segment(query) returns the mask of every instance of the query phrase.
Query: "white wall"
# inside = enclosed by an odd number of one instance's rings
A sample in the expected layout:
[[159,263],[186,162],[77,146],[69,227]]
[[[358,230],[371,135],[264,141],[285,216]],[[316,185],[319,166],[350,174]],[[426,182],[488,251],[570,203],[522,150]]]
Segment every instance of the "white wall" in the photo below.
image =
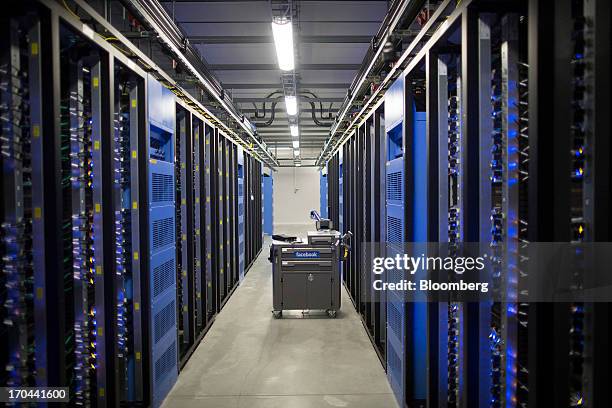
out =
[[310,220],[309,214],[312,209],[319,211],[320,203],[320,178],[318,168],[314,167],[286,167],[277,169],[273,174],[274,184],[273,200],[274,204],[273,220],[276,234],[276,226],[292,224],[310,224],[315,222]]

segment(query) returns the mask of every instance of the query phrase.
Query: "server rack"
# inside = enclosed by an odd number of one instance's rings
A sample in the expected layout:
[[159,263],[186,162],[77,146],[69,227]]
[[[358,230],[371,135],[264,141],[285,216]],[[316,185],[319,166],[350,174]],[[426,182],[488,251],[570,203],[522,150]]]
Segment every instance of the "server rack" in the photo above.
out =
[[178,319],[177,324],[179,348],[179,355],[183,360],[194,341],[194,320],[195,316],[194,309],[194,252],[193,215],[193,150],[191,134],[191,113],[177,103],[176,110],[175,151],[174,162],[175,169],[176,215],[176,274]]
[[[383,216],[386,202],[386,178],[383,176],[385,171],[383,166],[386,162],[386,144],[384,143],[385,131],[384,104],[376,109],[373,114],[374,132],[373,159],[372,179],[374,183],[372,202],[372,229],[371,242],[375,243],[384,241],[385,225]],[[386,294],[378,292],[372,297],[377,311],[376,316],[375,332],[373,337],[381,360],[386,369],[386,351],[387,347],[386,334],[387,322],[386,299]],[[382,279],[386,279],[386,276],[382,275]]]
[[230,184],[229,179],[230,163],[229,150],[230,144],[224,136],[220,142],[223,148],[220,150],[222,167],[221,181],[222,185],[221,199],[222,207],[223,235],[224,239],[222,242],[224,252],[223,265],[223,273],[226,298],[228,298],[232,287],[231,254],[230,233],[231,235],[230,209],[229,190]]
[[262,246],[265,232],[265,192],[264,194],[265,181],[264,179],[266,175],[265,169],[262,165],[260,168],[260,184],[259,188],[260,194],[260,198],[259,196],[261,208],[260,214],[261,218],[261,223],[258,237],[259,241],[258,245]]
[[64,153],[62,157],[64,240],[66,303],[68,355],[72,388],[75,403],[96,399],[99,405],[114,404],[106,398],[116,398],[115,360],[109,356],[115,356],[116,295],[114,291],[114,234],[111,195],[112,190],[111,163],[112,118],[110,114],[109,92],[110,66],[109,56],[87,38],[67,24],[59,24],[61,115],[61,135],[60,142]]
[[121,403],[141,403],[145,400],[146,386],[143,380],[146,371],[142,356],[147,348],[147,336],[142,333],[145,325],[142,307],[147,298],[143,290],[146,279],[146,270],[147,262],[141,259],[141,254],[146,253],[147,236],[146,231],[146,215],[141,209],[141,203],[146,201],[147,188],[140,185],[142,180],[146,179],[145,157],[146,145],[145,94],[145,73],[137,73],[115,58],[114,63],[113,97],[114,101],[114,136],[111,150],[115,155],[113,163],[113,192],[116,253],[116,266],[117,320],[116,324],[118,396]]
[[[527,236],[530,241],[548,241],[575,242],[610,241],[610,220],[608,211],[610,196],[609,138],[610,126],[610,91],[609,72],[610,5],[602,1],[559,2],[544,12],[542,3],[529,1],[528,49],[528,135],[530,155],[528,199],[529,207]],[[544,403],[545,395],[554,395],[553,404],[575,406],[582,404],[594,406],[607,406],[610,400],[604,378],[609,377],[610,353],[601,343],[609,341],[609,304],[572,303],[568,304],[529,304],[528,321],[529,352],[528,361],[529,407]],[[580,289],[589,276],[576,276],[573,285]],[[573,262],[581,262],[580,253],[574,253]],[[545,367],[553,367],[552,373],[546,374]],[[551,177],[555,177],[555,183],[550,183]]]
[[48,86],[44,82],[50,78],[42,72],[40,50],[43,45],[42,31],[44,22],[32,9],[16,9],[2,15],[2,30],[0,64],[0,115],[2,119],[0,146],[2,153],[0,160],[1,172],[0,190],[2,197],[0,201],[1,237],[0,283],[4,288],[0,301],[3,306],[0,315],[2,336],[8,340],[0,358],[0,365],[7,368],[1,373],[2,383],[8,386],[44,386],[57,382],[53,371],[49,372],[48,367],[53,357],[43,348],[35,348],[34,344],[45,344],[49,330],[45,303],[53,283],[48,284],[47,270],[50,265],[46,260],[50,243],[45,238],[50,222],[46,220],[46,211],[50,206],[43,199],[45,187],[45,167],[52,159],[46,153],[49,146],[42,137],[49,129],[48,123],[43,123],[43,95],[48,103]]
[[149,318],[151,323],[150,338],[150,349],[152,393],[152,401],[154,405],[159,405],[176,380],[179,348],[177,336],[177,294],[176,265],[180,263],[177,257],[176,234],[176,219],[175,154],[180,154],[175,147],[175,123],[176,119],[174,94],[149,75],[148,82],[149,146],[149,200],[150,266],[151,270],[150,283],[150,295],[151,301]]
[[244,253],[245,253],[245,274],[247,273],[252,259],[251,247],[252,237],[252,226],[250,222],[252,218],[251,195],[251,185],[252,181],[251,172],[251,163],[245,151],[244,156],[244,189],[245,211],[245,237],[246,245]]
[[194,257],[193,261],[194,265],[194,281],[195,303],[194,307],[195,323],[195,343],[197,343],[197,339],[204,330],[208,322],[208,317],[206,313],[206,285],[207,279],[206,274],[205,249],[206,251],[204,226],[206,225],[205,202],[204,161],[204,121],[192,112],[193,169],[193,188],[192,192],[193,214],[193,233]]
[[232,263],[232,278],[234,287],[238,285],[240,281],[239,256],[239,223],[240,223],[238,207],[238,150],[237,146],[232,144],[231,148],[231,170],[230,174],[231,188],[231,201],[232,213],[231,217],[232,227],[232,250],[233,254],[231,259]]
[[242,147],[237,147],[237,188],[236,193],[237,195],[238,229],[237,233],[238,237],[238,264],[239,278],[241,281],[244,277],[245,271],[245,206],[245,180],[244,165],[245,157]]
[[235,189],[235,145],[226,140],[226,147],[227,169],[226,178],[227,192],[226,199],[227,211],[226,215],[228,237],[226,241],[229,251],[227,263],[228,273],[228,290],[230,294],[238,282],[237,255],[237,240],[236,227],[237,217],[235,204],[236,200]]
[[[263,214],[264,225],[263,232],[266,234],[271,236],[273,233],[273,214],[274,202],[273,198],[274,180],[271,170],[269,173],[264,172],[263,177],[263,206],[264,216]],[[327,217],[326,200],[325,203],[325,211],[323,211],[324,207],[321,207],[321,217]],[[327,187],[326,181],[324,185],[321,186],[321,193],[326,195]]]
[[[383,366],[386,366],[386,333],[387,329],[386,312],[386,301],[384,293],[372,290],[372,279],[367,269],[358,268],[364,261],[365,250],[377,251],[381,249],[373,243],[380,243],[385,234],[383,216],[386,205],[386,196],[381,194],[385,189],[385,179],[381,178],[382,162],[386,163],[386,150],[381,138],[385,137],[384,101],[381,101],[369,117],[360,124],[357,135],[359,135],[359,149],[349,141],[342,150],[346,163],[351,163],[352,168],[357,168],[354,183],[355,188],[344,193],[343,207],[347,208],[350,202],[354,202],[351,212],[360,212],[354,218],[352,227],[347,226],[344,228],[354,231],[352,251],[357,251],[356,255],[344,263],[345,283],[351,299],[361,316],[365,328],[375,348]],[[333,156],[327,164],[327,188],[329,216],[335,224],[339,223],[340,201],[339,152]],[[356,159],[349,160],[349,154]],[[373,253],[369,256],[381,255]],[[355,161],[362,164],[357,165]],[[355,153],[351,152],[355,148]]]
[[[386,191],[385,226],[385,256],[391,257],[402,253],[402,243],[406,241],[405,233],[406,229],[404,208],[405,186],[404,162],[405,158],[404,99],[404,78],[399,78],[389,89],[385,96],[385,125],[386,165],[385,169]],[[389,292],[387,296],[387,375],[397,400],[401,405],[405,402],[406,376],[406,307],[404,296],[395,292]],[[387,275],[387,282],[399,282],[403,278],[396,270],[388,270]]]
[[327,182],[328,190],[328,216],[333,223],[335,228],[339,228],[339,193],[338,189],[339,179],[339,171],[338,156],[336,153],[327,164],[328,184]]
[[224,244],[225,239],[224,234],[224,212],[223,198],[224,194],[223,171],[223,141],[220,136],[217,129],[215,129],[214,144],[213,146],[214,164],[211,166],[215,174],[214,181],[215,179],[212,197],[215,203],[213,214],[214,214],[214,225],[216,230],[215,237],[215,249],[214,253],[217,275],[216,279],[217,299],[217,310],[218,312],[221,308],[226,295],[226,289],[224,267],[225,263]]
[[216,224],[214,214],[215,202],[211,197],[213,193],[214,183],[214,170],[211,171],[214,162],[211,150],[214,137],[214,128],[207,123],[204,123],[204,148],[203,153],[204,157],[204,161],[203,165],[205,170],[204,177],[204,196],[201,197],[205,202],[204,212],[205,232],[206,276],[206,317],[210,322],[217,310],[217,298],[216,294],[217,276],[217,270],[214,256]]
[[245,211],[245,236],[246,240],[245,259],[245,274],[261,250],[263,242],[262,215],[262,166],[260,162],[245,154],[244,162],[245,176],[244,182],[245,186],[245,198],[246,202]]

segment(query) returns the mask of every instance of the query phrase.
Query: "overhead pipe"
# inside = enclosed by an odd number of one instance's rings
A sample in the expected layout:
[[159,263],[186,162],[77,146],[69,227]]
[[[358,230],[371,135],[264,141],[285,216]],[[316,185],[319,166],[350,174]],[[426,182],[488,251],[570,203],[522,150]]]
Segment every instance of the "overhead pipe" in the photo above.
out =
[[[331,102],[327,111],[327,115],[323,115],[323,104],[321,100],[318,100],[320,107],[320,115],[322,120],[333,120],[334,118],[333,113],[331,112],[333,104]],[[302,96],[307,94],[312,95],[312,98],[306,97],[310,99],[319,99],[319,97],[314,93],[310,91],[303,91],[301,92]]]
[[[311,101],[308,101],[308,102],[311,106],[311,115],[313,120],[317,126],[325,127],[329,127],[333,124],[332,123],[328,123],[322,122],[318,120],[315,113],[316,111],[315,103]],[[322,112],[321,110],[321,114],[322,116]]]
[[[254,117],[257,119],[264,119],[267,115],[266,102],[264,99],[263,104],[263,111],[264,111],[263,115],[259,115],[259,109],[255,102],[252,103],[255,109]],[[283,92],[279,90],[276,90],[265,97],[265,99],[271,98],[273,95],[278,94],[283,94]],[[280,98],[278,97],[273,99],[277,100],[276,101]]]
[[274,101],[276,102],[272,102],[271,109],[271,115],[270,119],[265,122],[254,122],[255,125],[259,127],[266,127],[272,125],[272,122],[273,124],[275,118],[275,114],[276,106],[278,102]]

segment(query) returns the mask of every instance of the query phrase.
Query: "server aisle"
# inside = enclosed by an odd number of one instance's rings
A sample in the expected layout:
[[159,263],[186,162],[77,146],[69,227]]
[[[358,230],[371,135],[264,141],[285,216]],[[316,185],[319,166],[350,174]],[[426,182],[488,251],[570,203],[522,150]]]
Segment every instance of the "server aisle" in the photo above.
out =
[[[346,0],[200,1],[150,0],[4,0],[0,22],[0,403],[8,406],[133,407],[192,407],[589,408],[612,408],[610,334],[612,303],[612,171],[610,58],[612,9],[610,0]],[[57,401],[32,400],[36,391],[7,400],[6,394],[30,387],[53,387]],[[310,236],[293,223],[318,207],[322,216]],[[285,309],[330,306],[328,320],[311,311]],[[274,183],[275,171],[293,170],[286,184]],[[342,285],[342,308],[335,317],[338,285]]]
[[[344,291],[342,308],[336,320],[316,318],[271,319],[270,302],[272,295],[270,265],[266,253],[260,253],[250,271],[219,314],[207,335],[185,366],[176,384],[162,407],[267,407],[313,407],[340,406],[354,408],[396,408],[396,404],[378,359],[361,325],[359,316],[351,307],[349,298]],[[278,231],[282,233],[306,234],[295,229]],[[266,246],[270,241],[266,238]]]

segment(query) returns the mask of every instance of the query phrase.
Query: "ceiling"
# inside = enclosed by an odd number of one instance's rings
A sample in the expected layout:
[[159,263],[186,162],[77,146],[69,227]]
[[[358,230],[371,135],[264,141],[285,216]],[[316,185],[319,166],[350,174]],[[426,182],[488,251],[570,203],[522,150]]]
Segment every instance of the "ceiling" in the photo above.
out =
[[[161,2],[193,45],[199,49],[205,63],[232,96],[236,105],[257,127],[259,134],[279,159],[288,159],[280,164],[292,165],[292,140],[285,111],[281,73],[277,63],[271,28],[272,13],[270,0],[259,1],[219,0],[197,1],[171,0]],[[387,11],[387,0],[327,0],[292,0],[297,89],[300,103],[299,121],[302,164],[311,164],[320,151],[329,132],[331,122],[340,106],[369,46],[372,36],[376,34]],[[273,121],[271,117],[272,103],[276,103]]]

